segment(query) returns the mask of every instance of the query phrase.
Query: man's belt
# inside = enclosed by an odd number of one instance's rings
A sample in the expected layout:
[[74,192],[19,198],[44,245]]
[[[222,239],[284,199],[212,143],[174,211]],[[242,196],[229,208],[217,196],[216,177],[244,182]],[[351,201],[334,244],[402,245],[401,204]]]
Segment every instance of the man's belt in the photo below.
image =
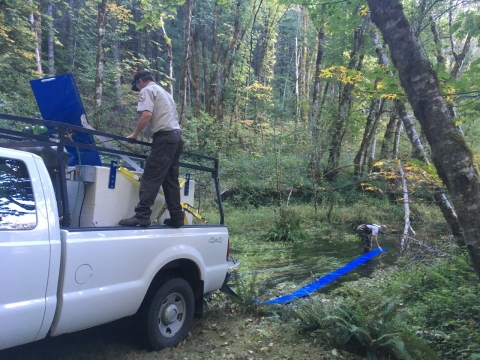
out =
[[173,130],[165,131],[161,130],[154,133],[154,137],[158,135],[181,135],[182,133],[183,132],[179,129],[177,129]]

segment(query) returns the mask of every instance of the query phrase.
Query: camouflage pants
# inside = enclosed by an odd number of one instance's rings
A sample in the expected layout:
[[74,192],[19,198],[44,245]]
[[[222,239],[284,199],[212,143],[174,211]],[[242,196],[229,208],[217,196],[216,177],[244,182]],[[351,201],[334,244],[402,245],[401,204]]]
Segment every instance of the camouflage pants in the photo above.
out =
[[364,250],[370,250],[371,248],[371,239],[370,237],[371,233],[367,226],[364,224],[357,226],[357,232],[360,237],[362,241],[364,246]]

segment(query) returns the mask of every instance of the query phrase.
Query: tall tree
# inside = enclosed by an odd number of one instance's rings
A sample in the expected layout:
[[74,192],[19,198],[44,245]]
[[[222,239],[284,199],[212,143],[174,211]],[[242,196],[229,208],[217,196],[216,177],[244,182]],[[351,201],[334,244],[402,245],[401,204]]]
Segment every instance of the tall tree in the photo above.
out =
[[100,120],[102,103],[105,57],[104,43],[106,23],[107,23],[107,17],[106,10],[107,0],[103,0],[98,4],[97,25],[97,45],[96,68],[95,89],[94,106],[95,106],[93,122],[95,129],[101,129],[101,124]]
[[50,77],[51,76],[55,75],[55,71],[54,46],[54,36],[53,13],[53,7],[52,0],[48,0],[47,6],[48,22],[48,60],[49,68],[48,66],[49,72],[48,71]]
[[398,71],[400,80],[416,116],[420,123],[432,150],[434,164],[440,177],[449,191],[458,214],[459,220],[465,235],[465,240],[475,270],[480,279],[480,221],[480,184],[471,153],[465,140],[456,127],[453,121],[447,105],[441,94],[439,83],[435,73],[432,68],[410,26],[403,12],[403,8],[398,0],[368,0],[372,20],[382,32],[383,37],[390,49],[393,62]]
[[192,45],[191,27],[193,0],[186,0],[185,5],[185,17],[184,40],[184,54],[182,74],[181,81],[182,79],[181,94],[181,108],[179,120],[180,124],[184,124],[186,115],[187,99],[187,93],[189,81],[191,77],[191,69],[192,53],[191,49]]
[[[396,113],[399,119],[403,124],[407,135],[412,145],[412,157],[428,164],[430,162],[426,154],[421,140],[416,131],[412,120],[403,101],[397,98],[395,102]],[[440,209],[454,236],[460,241],[462,234],[457,215],[444,193],[440,187],[436,187],[434,195],[436,202]],[[376,36],[372,36],[372,38],[380,64],[384,69],[388,69],[389,65],[389,61],[384,51],[383,47]],[[371,34],[376,33],[377,30],[372,23]],[[390,77],[394,76],[390,71]],[[383,153],[385,156],[385,149],[383,149]],[[389,126],[394,125],[389,123]]]
[[[330,132],[330,140],[328,162],[325,172],[329,174],[328,177],[332,178],[336,176],[340,158],[342,140],[343,140],[346,131],[345,127],[347,121],[352,100],[352,92],[355,85],[355,81],[349,79],[343,86],[338,107],[338,112],[333,122]],[[363,59],[362,48],[364,43],[365,21],[362,25],[354,30],[354,36],[353,47],[350,56],[350,60],[347,69],[353,71],[360,71],[363,65]]]
[[[40,19],[41,19],[38,15],[39,12],[38,9],[34,9],[30,15],[30,19],[31,29],[35,39],[35,47],[34,51],[38,74],[41,78],[43,75],[41,56],[41,23]],[[33,6],[33,1],[31,0],[29,1]]]

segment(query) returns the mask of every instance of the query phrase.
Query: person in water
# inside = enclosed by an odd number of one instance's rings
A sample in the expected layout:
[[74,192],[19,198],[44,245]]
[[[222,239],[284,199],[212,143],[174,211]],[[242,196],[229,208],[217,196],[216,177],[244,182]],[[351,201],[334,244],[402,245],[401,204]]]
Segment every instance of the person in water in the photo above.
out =
[[363,243],[364,247],[364,252],[367,252],[371,250],[372,240],[375,240],[376,244],[380,251],[383,251],[378,242],[378,233],[384,233],[387,229],[386,225],[366,224],[362,224],[357,227],[357,232],[361,239]]

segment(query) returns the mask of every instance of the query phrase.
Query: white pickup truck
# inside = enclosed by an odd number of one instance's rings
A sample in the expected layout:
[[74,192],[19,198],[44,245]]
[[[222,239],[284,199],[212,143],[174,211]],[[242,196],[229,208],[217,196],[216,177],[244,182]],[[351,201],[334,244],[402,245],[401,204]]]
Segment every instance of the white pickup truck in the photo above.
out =
[[[118,205],[107,199],[98,200],[98,196],[108,191],[106,184],[103,189],[93,188],[95,184],[68,180],[68,168],[59,157],[59,165],[53,169],[46,166],[44,159],[32,152],[11,149],[12,145],[26,139],[20,131],[12,129],[2,123],[0,129],[3,139],[0,143],[0,350],[52,336],[73,332],[133,315],[138,319],[139,329],[144,335],[148,346],[156,350],[176,345],[187,336],[194,318],[202,315],[203,299],[205,294],[228,286],[228,268],[235,266],[235,261],[229,257],[229,241],[227,228],[223,224],[223,211],[219,225],[191,224],[175,229],[160,224],[146,228],[106,225],[82,226],[79,217],[73,218],[68,206],[67,192],[72,189],[84,189],[83,202],[91,196],[91,209],[83,208],[85,218],[99,206],[104,206],[98,216],[99,220],[118,222]],[[3,116],[7,121],[31,120],[32,124],[46,125],[50,131],[40,135],[32,134],[28,140],[31,144],[62,153],[64,144],[58,133],[62,126],[40,120]],[[132,204],[126,202],[119,207],[127,213],[133,211]],[[139,190],[132,185],[132,194]]]

